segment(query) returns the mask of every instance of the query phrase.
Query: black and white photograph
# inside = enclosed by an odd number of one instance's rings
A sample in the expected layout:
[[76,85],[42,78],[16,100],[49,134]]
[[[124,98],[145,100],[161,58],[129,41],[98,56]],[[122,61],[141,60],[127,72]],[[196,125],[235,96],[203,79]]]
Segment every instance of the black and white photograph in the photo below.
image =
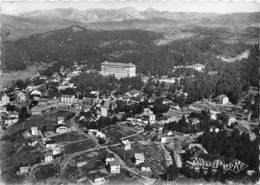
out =
[[54,1],[30,0],[13,1],[3,0],[0,6],[0,27],[1,31],[0,44],[0,185],[226,185],[249,185],[260,184],[260,145],[259,140],[260,108],[260,1],[176,0],[125,0]]

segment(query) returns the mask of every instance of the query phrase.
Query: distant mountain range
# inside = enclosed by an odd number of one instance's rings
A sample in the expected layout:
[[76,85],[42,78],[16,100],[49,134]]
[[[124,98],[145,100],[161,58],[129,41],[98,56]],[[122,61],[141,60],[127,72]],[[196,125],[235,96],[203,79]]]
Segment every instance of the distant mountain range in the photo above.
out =
[[24,38],[36,33],[43,33],[47,31],[64,28],[70,26],[79,25],[89,29],[102,30],[125,29],[142,29],[152,31],[168,32],[176,29],[177,28],[185,28],[193,26],[214,26],[229,27],[236,26],[240,27],[255,26],[259,26],[260,12],[250,13],[239,13],[225,14],[207,13],[185,12],[179,12],[159,11],[151,8],[144,11],[139,11],[130,7],[118,9],[98,9],[78,10],[70,8],[63,9],[43,10],[39,10],[21,14],[17,16],[5,15],[1,15],[2,31],[3,40],[15,40],[19,38]]

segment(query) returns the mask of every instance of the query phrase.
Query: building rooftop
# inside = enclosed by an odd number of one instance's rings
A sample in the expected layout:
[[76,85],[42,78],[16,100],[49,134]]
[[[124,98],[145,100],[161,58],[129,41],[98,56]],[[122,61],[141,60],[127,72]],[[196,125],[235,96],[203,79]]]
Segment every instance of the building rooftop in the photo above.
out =
[[132,63],[122,63],[110,62],[106,61],[101,64],[103,67],[104,65],[106,66],[113,67],[111,66],[116,67],[136,67],[136,65]]

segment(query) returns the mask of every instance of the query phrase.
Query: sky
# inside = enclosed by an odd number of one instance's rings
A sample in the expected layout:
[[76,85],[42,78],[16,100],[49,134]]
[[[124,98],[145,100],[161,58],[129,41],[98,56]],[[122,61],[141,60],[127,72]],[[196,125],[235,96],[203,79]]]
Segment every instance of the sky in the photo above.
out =
[[126,7],[132,7],[138,10],[144,10],[148,8],[153,8],[161,11],[184,12],[213,12],[223,14],[227,13],[240,12],[253,12],[260,11],[260,0],[256,1],[240,0],[202,0],[177,0],[173,1],[163,0],[160,1],[156,0],[137,0],[133,1],[113,0],[91,1],[87,0],[70,0],[58,1],[52,0],[46,1],[40,0],[20,1],[16,2],[5,0],[1,1],[1,13],[13,15],[17,15],[21,13],[28,12],[36,10],[46,10],[60,8],[72,8],[82,10],[93,8],[116,9]]

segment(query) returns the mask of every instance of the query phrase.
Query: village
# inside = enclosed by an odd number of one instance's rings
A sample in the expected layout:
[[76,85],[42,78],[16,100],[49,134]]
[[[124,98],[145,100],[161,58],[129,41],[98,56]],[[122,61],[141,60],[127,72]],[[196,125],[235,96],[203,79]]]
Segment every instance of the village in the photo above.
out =
[[[1,151],[1,175],[8,174],[7,179],[20,180],[37,183],[54,177],[64,184],[68,182],[93,184],[97,185],[113,183],[121,181],[128,182],[137,182],[143,184],[151,184],[159,177],[167,181],[169,177],[179,174],[171,171],[172,167],[180,169],[181,177],[187,174],[182,172],[184,168],[194,169],[196,173],[200,173],[200,169],[205,166],[197,153],[191,158],[184,160],[183,155],[187,155],[194,150],[205,155],[209,153],[199,141],[204,133],[210,133],[214,135],[225,133],[232,135],[236,130],[242,135],[247,133],[250,137],[250,141],[254,142],[256,138],[254,131],[258,124],[257,119],[252,117],[252,112],[243,106],[247,100],[253,105],[258,92],[252,87],[237,105],[232,104],[227,95],[223,94],[210,99],[204,99],[187,105],[182,103],[189,95],[179,87],[174,95],[181,101],[175,101],[162,91],[159,98],[154,92],[150,94],[145,85],[153,82],[158,83],[158,87],[167,88],[180,83],[182,76],[174,77],[149,77],[141,75],[140,79],[144,85],[139,89],[132,88],[121,92],[117,92],[120,87],[105,93],[98,89],[91,89],[87,92],[81,90],[79,85],[76,81],[78,76],[83,74],[92,75],[98,75],[108,79],[111,75],[120,82],[121,79],[129,79],[137,77],[135,65],[131,63],[127,64],[107,62],[102,63],[100,72],[76,63],[70,68],[62,67],[56,72],[51,75],[36,74],[34,79],[30,80],[26,83],[16,83],[1,90],[0,112],[1,132],[1,140],[4,150]],[[252,177],[256,172],[247,162],[234,158],[235,164],[222,161],[214,163],[208,162],[203,172],[208,170],[209,165],[216,170],[222,165],[225,166],[225,171],[231,171],[236,174],[242,171]],[[204,67],[200,65],[193,66],[176,66],[176,69],[191,69],[203,72]],[[163,178],[166,173],[167,179]]]

